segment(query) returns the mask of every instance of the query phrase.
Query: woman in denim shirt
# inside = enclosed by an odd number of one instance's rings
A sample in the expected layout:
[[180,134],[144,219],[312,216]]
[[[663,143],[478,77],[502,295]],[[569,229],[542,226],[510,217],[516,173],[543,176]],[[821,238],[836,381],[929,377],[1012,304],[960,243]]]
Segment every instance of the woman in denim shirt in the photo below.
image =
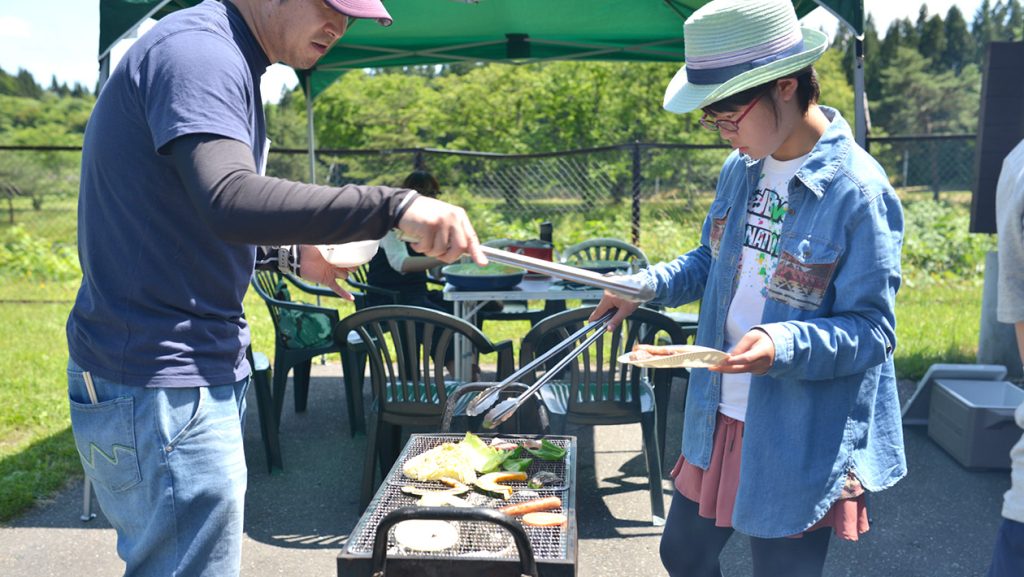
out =
[[[701,245],[671,262],[659,263],[639,275],[657,296],[652,303],[671,307],[701,299],[697,344],[729,351],[729,357],[715,368],[692,370],[686,399],[682,454],[673,472],[676,490],[661,543],[662,560],[671,575],[720,576],[718,556],[734,530],[750,536],[755,575],[821,576],[831,534],[852,540],[868,529],[864,494],[889,488],[907,473],[892,354],[895,346],[894,299],[899,286],[903,220],[901,206],[881,167],[854,142],[849,127],[837,111],[817,105],[818,87],[812,64],[826,48],[827,40],[820,32],[801,28],[787,0],[715,0],[693,14],[685,23],[687,62],[668,86],[664,108],[677,113],[703,108],[702,126],[719,132],[735,149],[725,162],[702,234]],[[607,293],[592,318],[616,306],[615,325],[639,306]]]

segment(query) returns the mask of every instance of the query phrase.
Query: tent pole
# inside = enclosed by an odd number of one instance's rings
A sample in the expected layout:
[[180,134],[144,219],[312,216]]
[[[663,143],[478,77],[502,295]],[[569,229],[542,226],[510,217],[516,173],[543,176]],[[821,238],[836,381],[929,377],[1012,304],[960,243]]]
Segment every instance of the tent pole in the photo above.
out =
[[865,92],[864,69],[864,47],[862,39],[855,39],[854,83],[855,101],[854,105],[855,115],[855,140],[862,147],[867,149],[866,137],[867,131],[867,102]]
[[312,100],[311,73],[307,72],[305,75],[305,91],[307,122],[307,137],[308,149],[309,171],[309,180],[310,184],[316,184],[315,147],[314,122]]

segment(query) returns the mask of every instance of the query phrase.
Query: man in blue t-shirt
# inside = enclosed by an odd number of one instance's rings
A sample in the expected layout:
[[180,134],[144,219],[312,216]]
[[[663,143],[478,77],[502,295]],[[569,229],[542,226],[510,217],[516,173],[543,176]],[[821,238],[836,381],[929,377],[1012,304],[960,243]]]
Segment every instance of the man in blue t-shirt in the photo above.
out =
[[390,24],[392,18],[378,0],[208,0],[167,16],[133,45],[112,73],[96,104],[85,133],[79,205],[79,250],[84,279],[67,323],[69,393],[73,431],[82,462],[104,512],[118,532],[118,553],[126,562],[126,575],[238,575],[246,472],[240,424],[250,369],[244,357],[250,339],[241,304],[254,267],[275,267],[326,285],[351,299],[336,281],[348,272],[329,265],[312,245],[380,238],[393,227],[421,240],[415,249],[450,263],[465,253],[485,264],[476,235],[463,210],[407,189],[349,186],[339,188],[301,184],[263,176],[268,144],[258,80],[273,61],[308,70],[339,39],[356,17]]

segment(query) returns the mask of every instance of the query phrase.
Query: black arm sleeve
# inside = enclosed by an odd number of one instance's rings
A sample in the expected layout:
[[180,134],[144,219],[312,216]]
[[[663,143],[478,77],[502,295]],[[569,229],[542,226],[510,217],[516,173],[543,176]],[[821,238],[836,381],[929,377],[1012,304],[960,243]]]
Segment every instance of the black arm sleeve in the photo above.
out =
[[255,170],[251,149],[241,142],[220,136],[204,134],[182,136],[170,143],[169,152],[190,199],[200,216],[221,239],[233,242],[262,245],[307,244],[329,244],[380,238],[397,225],[403,199],[413,191],[386,187],[346,185],[341,187],[311,185],[258,175]]

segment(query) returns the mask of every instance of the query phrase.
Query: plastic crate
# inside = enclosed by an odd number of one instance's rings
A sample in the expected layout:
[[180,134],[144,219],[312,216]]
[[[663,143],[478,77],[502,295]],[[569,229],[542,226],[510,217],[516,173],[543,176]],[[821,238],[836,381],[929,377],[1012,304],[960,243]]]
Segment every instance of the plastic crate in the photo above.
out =
[[1024,400],[1024,391],[1007,381],[990,381],[941,379],[936,382],[931,399],[928,426],[928,435],[964,467],[975,469],[1009,469],[1011,463],[1009,453],[1011,448],[1021,437],[1022,431],[1014,422],[1014,411]]

